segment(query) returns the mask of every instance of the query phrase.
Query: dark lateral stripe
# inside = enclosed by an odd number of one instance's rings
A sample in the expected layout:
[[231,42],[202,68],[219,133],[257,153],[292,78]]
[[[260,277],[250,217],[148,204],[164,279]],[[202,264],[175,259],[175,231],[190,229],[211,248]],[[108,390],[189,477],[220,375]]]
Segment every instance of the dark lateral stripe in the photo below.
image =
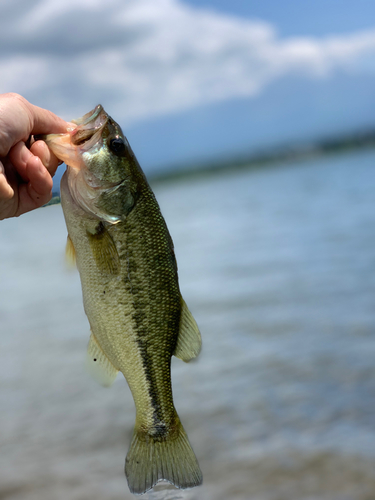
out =
[[[167,345],[170,352],[170,358],[164,351],[159,359],[149,352],[151,332],[147,329],[147,316],[145,310],[145,304],[142,304],[143,300],[140,299],[135,286],[133,289],[133,296],[135,311],[132,316],[135,323],[136,336],[136,340],[139,350],[145,375],[148,385],[148,394],[151,406],[153,410],[153,420],[155,437],[162,437],[168,432],[168,428],[165,423],[165,419],[167,408],[162,407],[160,397],[158,390],[163,390],[163,394],[168,394],[172,405],[172,393],[170,367],[171,361],[171,355],[175,348],[173,340],[177,341],[177,333],[175,339],[170,334],[171,345]],[[165,333],[172,332],[177,332],[180,319],[180,300],[179,298],[175,313],[164,325]],[[160,387],[160,374],[158,378],[156,373],[161,371],[162,387]],[[156,366],[157,363],[161,363],[161,365]]]
[[[134,323],[137,343],[148,388],[149,401],[153,411],[153,427],[152,432],[158,437],[165,436],[169,431],[170,422],[174,415],[170,370],[171,356],[175,349],[179,329],[181,310],[181,299],[178,284],[177,270],[173,250],[173,243],[152,192],[148,189],[140,198],[136,208],[125,222],[127,272],[124,278],[131,292],[134,310],[132,317]],[[147,273],[147,285],[140,273],[142,269]],[[160,357],[155,351],[156,346],[160,341]],[[160,316],[166,318],[163,325]],[[162,308],[159,316],[157,307]],[[147,316],[151,308],[151,317]]]
[[[159,396],[157,390],[157,382],[154,368],[152,360],[150,356],[147,352],[147,339],[145,336],[144,332],[139,332],[136,339],[140,352],[145,376],[148,383],[148,394],[153,412],[153,419],[154,429],[158,437],[161,437],[166,434],[168,430],[164,422],[163,413],[163,409],[161,406]],[[170,358],[168,361],[167,370],[164,369],[163,375],[166,377],[164,389],[171,392],[170,369]],[[161,360],[165,363],[166,359]]]

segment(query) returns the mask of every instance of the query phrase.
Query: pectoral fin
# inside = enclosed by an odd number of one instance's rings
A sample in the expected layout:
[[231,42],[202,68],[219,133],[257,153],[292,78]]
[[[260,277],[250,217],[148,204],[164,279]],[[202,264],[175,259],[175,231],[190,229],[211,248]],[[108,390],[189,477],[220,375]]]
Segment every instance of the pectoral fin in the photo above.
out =
[[193,358],[197,357],[201,349],[201,335],[196,322],[183,299],[182,300],[182,306],[180,324],[180,328],[176,347],[174,353],[175,356],[185,362],[189,362]]
[[117,375],[118,371],[105,354],[99,345],[93,333],[92,332],[89,341],[85,365],[88,372],[97,382],[106,387],[111,386]]
[[88,237],[95,261],[100,270],[108,274],[118,274],[120,270],[120,259],[114,241],[102,222],[101,221],[98,225],[94,234],[87,232]]
[[65,254],[66,262],[68,267],[71,268],[75,267],[76,263],[76,254],[74,246],[72,241],[69,235],[68,234],[67,239]]

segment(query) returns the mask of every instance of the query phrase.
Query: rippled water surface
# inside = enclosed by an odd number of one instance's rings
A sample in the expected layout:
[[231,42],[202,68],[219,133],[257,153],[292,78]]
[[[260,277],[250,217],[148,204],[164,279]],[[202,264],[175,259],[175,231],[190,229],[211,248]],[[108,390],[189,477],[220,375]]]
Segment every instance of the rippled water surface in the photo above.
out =
[[[364,153],[290,165],[247,171],[155,186],[155,191],[175,243],[182,292],[201,328],[205,346],[198,361],[188,365],[173,359],[173,382],[176,405],[202,467],[205,485],[187,492],[167,490],[142,497],[179,499],[324,500],[375,500],[375,153]],[[66,231],[60,206],[52,206],[0,224],[0,271],[1,287],[0,316],[0,499],[19,500],[115,500],[131,498],[123,473],[124,458],[129,444],[135,413],[130,391],[121,376],[110,390],[101,388],[84,372],[83,363],[89,332],[88,323],[83,311],[78,273],[66,271],[63,257]]]

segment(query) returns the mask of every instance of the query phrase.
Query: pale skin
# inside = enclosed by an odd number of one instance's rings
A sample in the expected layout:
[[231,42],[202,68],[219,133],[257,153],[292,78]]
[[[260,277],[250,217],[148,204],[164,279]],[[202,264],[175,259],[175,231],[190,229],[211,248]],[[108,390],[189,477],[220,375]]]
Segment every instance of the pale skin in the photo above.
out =
[[50,200],[52,195],[53,176],[60,162],[43,141],[33,142],[29,148],[26,144],[31,135],[57,133],[66,133],[69,124],[48,110],[35,106],[18,94],[10,93],[0,95],[0,220],[12,217],[17,217],[27,212],[42,206]]

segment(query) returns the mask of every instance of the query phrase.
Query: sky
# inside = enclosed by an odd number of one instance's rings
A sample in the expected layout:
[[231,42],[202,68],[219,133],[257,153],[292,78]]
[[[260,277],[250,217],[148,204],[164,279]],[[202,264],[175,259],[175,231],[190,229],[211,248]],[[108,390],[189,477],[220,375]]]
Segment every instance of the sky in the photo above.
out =
[[35,104],[49,109],[69,120],[82,115],[100,103],[121,126],[146,172],[185,164],[239,156],[269,147],[362,129],[375,125],[375,3],[371,0],[282,0],[183,0],[36,0],[0,2],[0,92],[18,92]]

